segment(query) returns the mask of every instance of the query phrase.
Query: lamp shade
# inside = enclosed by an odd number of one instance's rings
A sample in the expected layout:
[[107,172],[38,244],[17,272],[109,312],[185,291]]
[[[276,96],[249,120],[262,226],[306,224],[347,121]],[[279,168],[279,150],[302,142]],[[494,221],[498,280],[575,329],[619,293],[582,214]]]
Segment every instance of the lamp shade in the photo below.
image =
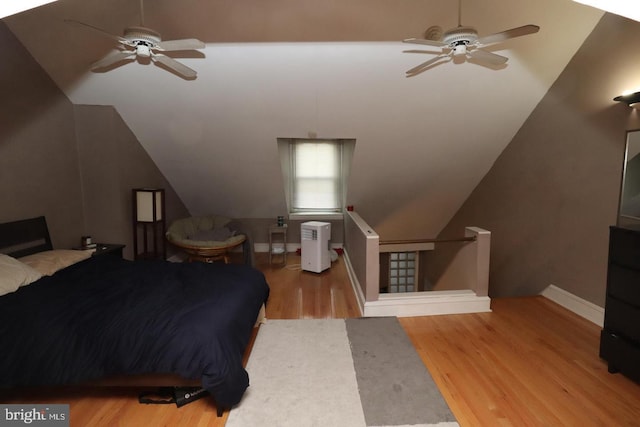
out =
[[136,221],[141,222],[154,222],[162,220],[162,202],[164,190],[160,189],[155,189],[143,188],[141,189],[134,189],[136,208]]

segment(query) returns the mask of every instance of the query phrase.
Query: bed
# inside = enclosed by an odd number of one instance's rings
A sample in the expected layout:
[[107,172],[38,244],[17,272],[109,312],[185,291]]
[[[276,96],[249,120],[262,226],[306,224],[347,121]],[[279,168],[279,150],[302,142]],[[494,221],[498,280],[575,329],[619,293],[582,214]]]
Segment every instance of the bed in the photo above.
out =
[[[251,336],[256,319],[269,294],[269,288],[262,273],[248,265],[216,263],[173,263],[165,261],[128,261],[112,255],[91,256],[80,251],[53,250],[45,217],[0,224],[0,281],[6,289],[10,268],[24,269],[23,283],[0,297],[0,347],[4,356],[0,359],[0,387],[59,385],[84,383],[114,376],[148,374],[174,374],[186,379],[199,380],[215,400],[219,414],[238,403],[250,382],[242,364],[243,355]],[[68,256],[82,258],[72,262],[58,259]]]

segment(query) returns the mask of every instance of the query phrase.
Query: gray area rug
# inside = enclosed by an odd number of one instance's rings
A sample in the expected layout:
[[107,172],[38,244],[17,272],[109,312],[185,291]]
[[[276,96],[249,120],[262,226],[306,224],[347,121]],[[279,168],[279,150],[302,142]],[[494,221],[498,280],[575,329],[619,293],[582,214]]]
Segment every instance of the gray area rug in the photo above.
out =
[[247,365],[251,384],[239,405],[231,410],[226,427],[251,427],[261,425],[285,427],[320,426],[360,427],[387,426],[458,426],[453,415],[396,318],[367,318],[359,319],[269,320],[261,326]]
[[361,401],[367,426],[426,425],[457,425],[456,420],[401,325],[395,317],[376,318],[345,319]]

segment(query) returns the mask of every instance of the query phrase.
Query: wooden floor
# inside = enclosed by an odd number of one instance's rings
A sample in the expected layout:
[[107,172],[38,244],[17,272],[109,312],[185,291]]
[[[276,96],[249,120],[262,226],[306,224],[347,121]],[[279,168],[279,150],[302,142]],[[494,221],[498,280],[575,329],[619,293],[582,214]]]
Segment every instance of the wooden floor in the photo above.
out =
[[[605,363],[598,357],[599,327],[541,297],[492,300],[492,313],[403,318],[401,322],[430,371],[461,426],[640,426],[640,386],[620,375],[608,374]],[[17,395],[13,392],[0,394],[2,403],[69,403],[71,407],[71,426],[182,426],[223,427],[227,417],[217,418],[215,408],[209,399],[203,399],[180,408],[170,405],[142,405],[137,402],[138,388],[70,388],[32,391]],[[342,259],[333,264],[331,269],[319,274],[299,271],[300,258],[290,254],[288,267],[270,267],[263,256],[258,256],[258,266],[263,270],[271,287],[271,294],[267,309],[267,318],[343,318],[360,316]]]

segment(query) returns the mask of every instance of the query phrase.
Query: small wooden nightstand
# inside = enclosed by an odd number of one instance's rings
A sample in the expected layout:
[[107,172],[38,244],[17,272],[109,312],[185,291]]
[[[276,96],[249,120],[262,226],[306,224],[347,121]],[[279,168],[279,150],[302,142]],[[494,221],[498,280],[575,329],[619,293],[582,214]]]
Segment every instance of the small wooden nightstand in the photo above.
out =
[[92,256],[99,256],[106,255],[117,256],[121,258],[123,257],[123,250],[126,245],[120,244],[96,243],[96,249]]

